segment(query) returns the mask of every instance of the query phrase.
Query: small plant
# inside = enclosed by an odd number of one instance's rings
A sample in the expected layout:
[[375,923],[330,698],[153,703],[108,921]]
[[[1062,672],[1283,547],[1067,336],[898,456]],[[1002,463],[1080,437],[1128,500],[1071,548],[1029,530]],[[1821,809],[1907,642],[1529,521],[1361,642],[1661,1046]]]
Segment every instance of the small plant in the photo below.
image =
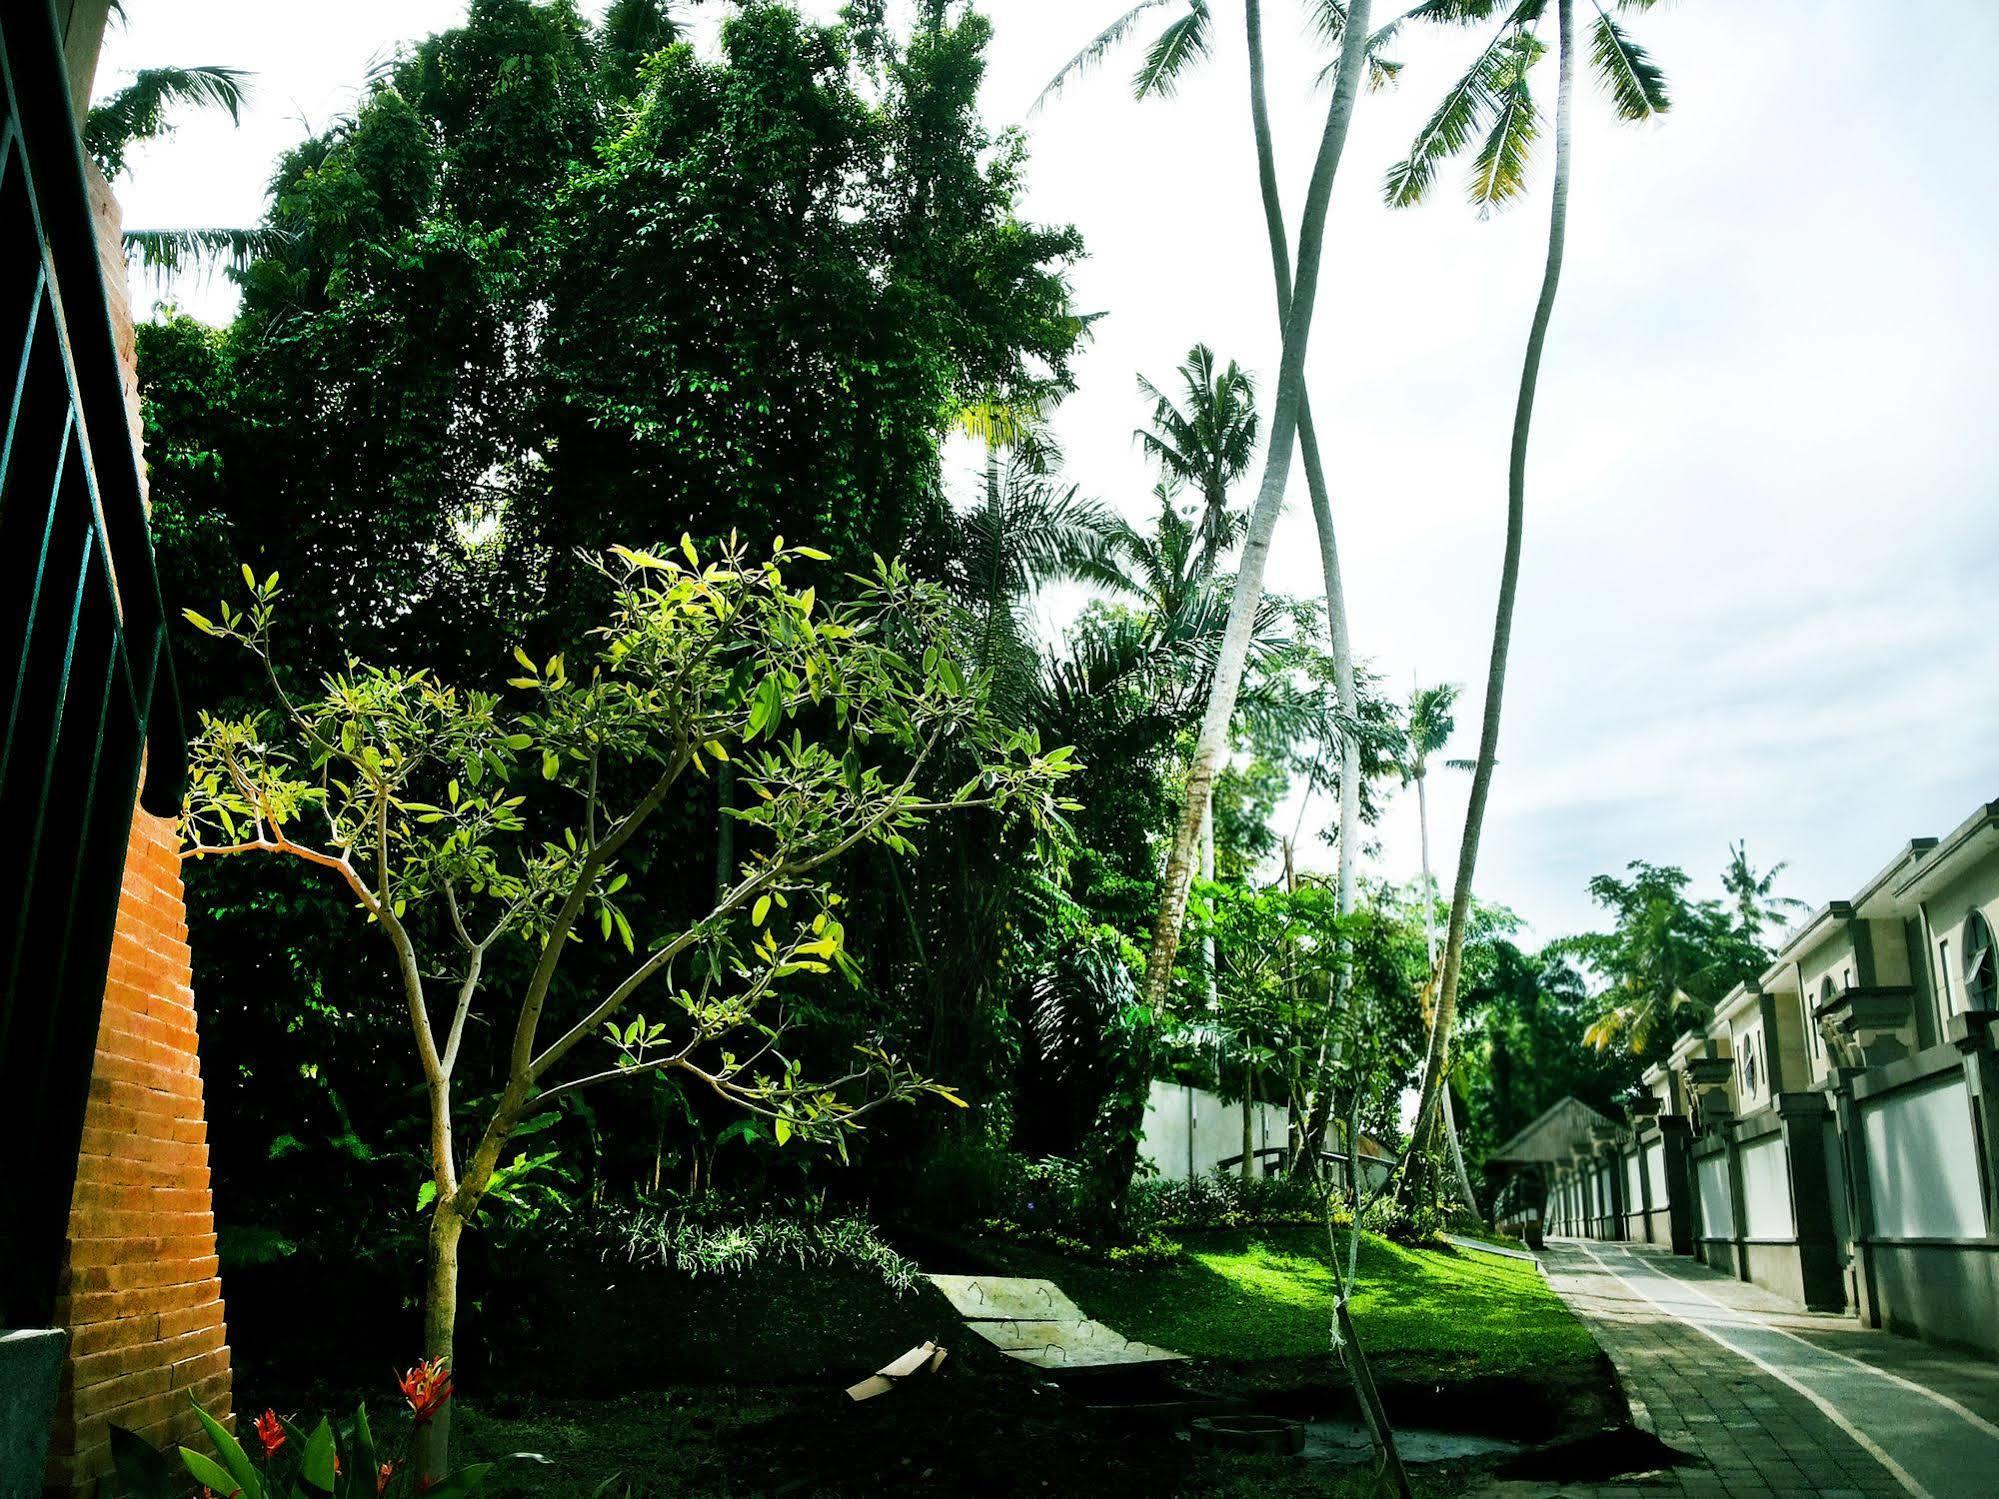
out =
[[[110,1429],[113,1464],[126,1499],[185,1499],[192,1494],[240,1499],[377,1499],[381,1496],[423,1493],[429,1499],[467,1499],[480,1493],[494,1464],[482,1463],[459,1468],[433,1483],[422,1483],[406,1449],[445,1408],[452,1396],[451,1374],[442,1361],[427,1361],[408,1369],[398,1381],[412,1418],[404,1446],[392,1457],[379,1450],[363,1404],[343,1423],[323,1417],[308,1431],[269,1409],[250,1423],[253,1440],[248,1448],[197,1403],[193,1406],[213,1449],[213,1457],[186,1446],[177,1447],[179,1464],[135,1433],[114,1424]],[[538,1454],[516,1453],[512,1458],[546,1463]]]
[[869,1271],[899,1296],[916,1288],[920,1277],[916,1266],[882,1241],[872,1224],[856,1213],[825,1216],[823,1203],[798,1203],[734,1215],[687,1206],[614,1210],[589,1232],[606,1259],[618,1254],[633,1264],[657,1264],[684,1274],[737,1275],[769,1262],[788,1262],[801,1268],[842,1266]]

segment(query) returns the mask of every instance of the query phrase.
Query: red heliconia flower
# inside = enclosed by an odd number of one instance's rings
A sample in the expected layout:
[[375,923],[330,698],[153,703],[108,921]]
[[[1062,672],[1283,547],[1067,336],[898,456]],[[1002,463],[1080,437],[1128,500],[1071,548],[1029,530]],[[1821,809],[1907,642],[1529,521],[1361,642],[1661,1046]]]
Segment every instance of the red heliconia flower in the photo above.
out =
[[282,1423],[274,1410],[269,1409],[254,1420],[253,1429],[262,1446],[264,1458],[268,1461],[276,1456],[286,1443],[287,1437]]
[[380,1465],[376,1482],[376,1491],[378,1495],[385,1493],[395,1472],[395,1464],[390,1461],[383,1461]]
[[433,1419],[452,1396],[453,1386],[449,1367],[444,1359],[422,1361],[399,1378],[399,1386],[418,1424],[422,1425]]

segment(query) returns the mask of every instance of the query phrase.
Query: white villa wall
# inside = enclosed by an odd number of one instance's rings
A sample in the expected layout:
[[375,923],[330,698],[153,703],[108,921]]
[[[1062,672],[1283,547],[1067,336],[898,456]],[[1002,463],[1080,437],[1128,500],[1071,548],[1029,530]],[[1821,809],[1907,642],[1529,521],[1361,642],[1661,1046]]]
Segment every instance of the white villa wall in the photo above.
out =
[[1767,1104],[1771,1099],[1762,1023],[1754,1008],[1746,1008],[1730,1022],[1730,1055],[1735,1065],[1733,1090],[1737,1114],[1747,1114]]
[[[1858,982],[1855,952],[1847,922],[1836,922],[1820,941],[1800,954],[1794,966],[1799,979],[1801,1004],[1807,1017],[1821,1001],[1825,982],[1830,979],[1835,994]],[[1811,1044],[1813,1082],[1820,1082],[1828,1075],[1833,1062],[1821,1037],[1815,1034]],[[1809,1022],[1816,1033],[1816,1022]]]
[[1733,1238],[1735,1232],[1727,1154],[1723,1152],[1698,1161],[1696,1173],[1701,1217],[1701,1235],[1713,1239]]
[[1766,1060],[1781,1064],[1783,1091],[1806,1091],[1815,1081],[1815,1058],[1806,1034],[1807,1021],[1799,995],[1788,992],[1773,992],[1770,996],[1775,1012],[1776,1028],[1775,1049]]
[[1644,1209],[1643,1182],[1643,1163],[1637,1151],[1624,1155],[1625,1183],[1624,1205],[1626,1213],[1638,1213]]
[[[1165,1177],[1190,1181],[1213,1172],[1223,1159],[1238,1157],[1242,1150],[1242,1104],[1225,1102],[1215,1093],[1178,1084],[1155,1081],[1150,1085],[1139,1151],[1140,1160]],[[1252,1141],[1257,1152],[1286,1146],[1289,1126],[1288,1112],[1283,1106],[1258,1102],[1252,1121]],[[1259,1161],[1253,1170],[1263,1176],[1268,1162]]]
[[1969,1102],[1961,1073],[1861,1104],[1860,1126],[1871,1193],[1874,1237],[1885,1239],[1956,1239],[1981,1237],[1986,1229]]
[[[1995,933],[1999,933],[1999,860],[1987,860],[1945,886],[1923,904],[1929,930],[1928,964],[1940,1019],[1962,1012],[1966,1005],[1962,968],[1965,920],[1973,909],[1980,910]],[[1947,948],[1947,963],[1941,956]]]
[[1655,1141],[1646,1146],[1644,1154],[1644,1164],[1651,1202],[1655,1210],[1665,1207],[1670,1200],[1663,1143]]
[[1782,1241],[1795,1239],[1796,1233],[1790,1188],[1788,1153],[1782,1134],[1770,1134],[1740,1148],[1739,1157],[1744,1203],[1744,1238],[1759,1241]]

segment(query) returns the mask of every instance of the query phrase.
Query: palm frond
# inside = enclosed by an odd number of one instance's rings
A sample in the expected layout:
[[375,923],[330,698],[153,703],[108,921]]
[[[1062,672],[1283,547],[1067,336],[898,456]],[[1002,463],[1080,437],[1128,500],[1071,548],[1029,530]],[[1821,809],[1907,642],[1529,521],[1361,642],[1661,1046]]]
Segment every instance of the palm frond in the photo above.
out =
[[1409,21],[1415,21],[1449,25],[1470,26],[1489,19],[1499,8],[1502,0],[1425,0],[1382,29],[1384,31]]
[[1600,5],[1592,36],[1591,62],[1598,79],[1610,96],[1620,119],[1641,123],[1671,109],[1664,71],[1652,61],[1644,49],[1631,40]]
[[1029,114],[1035,113],[1050,99],[1054,97],[1071,81],[1082,76],[1096,66],[1127,37],[1146,13],[1161,6],[1187,4],[1189,0],[1140,0],[1102,30],[1058,71],[1043,88],[1030,107]]
[[188,270],[210,270],[219,267],[241,272],[256,260],[272,255],[286,237],[281,231],[267,228],[194,227],[190,228],[126,230],[122,239],[128,263],[162,281]]
[[1133,80],[1134,97],[1141,100],[1153,95],[1171,98],[1183,73],[1211,54],[1209,32],[1211,16],[1205,0],[1190,0],[1187,13],[1171,22],[1152,46]]
[[1539,132],[1539,118],[1528,83],[1528,72],[1546,51],[1545,45],[1526,33],[1518,34],[1498,85],[1499,106],[1491,129],[1475,160],[1470,183],[1470,198],[1484,216],[1524,193],[1530,152]]
[[239,69],[210,65],[190,67],[162,67],[137,70],[131,83],[88,111],[81,131],[84,148],[108,178],[116,177],[124,168],[127,151],[135,144],[158,137],[173,128],[170,113],[177,106],[224,109],[236,123],[247,91],[247,74]]
[[1390,207],[1408,207],[1420,202],[1433,184],[1439,164],[1463,151],[1488,119],[1500,110],[1499,91],[1507,69],[1507,45],[1518,33],[1503,27],[1451,88],[1417,134],[1406,157],[1391,167],[1384,180],[1384,198]]

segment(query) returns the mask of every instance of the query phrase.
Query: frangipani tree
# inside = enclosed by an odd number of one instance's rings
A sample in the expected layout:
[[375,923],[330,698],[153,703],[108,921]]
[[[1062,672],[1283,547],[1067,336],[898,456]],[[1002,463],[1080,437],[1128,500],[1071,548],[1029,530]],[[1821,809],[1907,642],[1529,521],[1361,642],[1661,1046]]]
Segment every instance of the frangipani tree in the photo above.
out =
[[[828,867],[865,842],[899,853],[931,816],[969,807],[1004,809],[1052,829],[1063,809],[1054,792],[1072,759],[995,720],[982,677],[959,667],[963,614],[942,592],[882,559],[831,609],[787,574],[826,555],[780,541],[762,561],[732,542],[705,563],[685,537],[676,556],[619,547],[593,563],[611,601],[587,670],[517,652],[522,706],[444,684],[427,671],[350,665],[307,699],[285,693],[272,660],[279,585],[246,572],[249,604],[190,620],[265,662],[277,712],[235,720],[203,715],[182,824],[194,858],[262,853],[302,860],[341,882],[393,952],[430,1114],[425,1357],[448,1361],[453,1351],[460,1238],[488,1195],[506,1182],[508,1143],[531,1115],[562,1095],[614,1080],[672,1070],[768,1122],[775,1137],[839,1143],[888,1102],[950,1093],[877,1045],[862,1045],[838,1076],[811,1076],[787,1046],[786,991],[835,971],[855,978]],[[620,857],[684,782],[733,763],[749,805],[738,812],[748,856],[699,920],[655,924]],[[493,999],[497,1093],[462,1142],[453,1091],[469,1020]],[[621,976],[555,1012],[557,970],[591,930],[629,955]],[[925,772],[948,742],[976,769],[955,791],[929,792]],[[523,948],[522,980],[487,994],[488,959],[504,943]],[[426,1430],[425,1474],[443,1473],[449,1422],[442,1416]]]
[[[1443,163],[1477,146],[1467,193],[1482,214],[1503,208],[1523,195],[1542,118],[1531,91],[1531,72],[1550,50],[1538,31],[1553,11],[1557,60],[1554,163],[1545,266],[1525,348],[1509,451],[1506,536],[1478,748],[1456,872],[1430,1051],[1425,1065],[1412,1149],[1427,1135],[1449,1056],[1477,856],[1496,760],[1522,544],[1527,453],[1540,367],[1563,265],[1571,168],[1572,101],[1577,45],[1573,0],[1428,0],[1409,14],[1417,19],[1464,26],[1497,21],[1481,51],[1427,119],[1404,159],[1389,170],[1383,192],[1391,207],[1413,206],[1428,194]],[[1622,121],[1652,121],[1671,107],[1663,73],[1596,0],[1587,63]],[[1614,0],[1612,10],[1648,10],[1655,0]]]

